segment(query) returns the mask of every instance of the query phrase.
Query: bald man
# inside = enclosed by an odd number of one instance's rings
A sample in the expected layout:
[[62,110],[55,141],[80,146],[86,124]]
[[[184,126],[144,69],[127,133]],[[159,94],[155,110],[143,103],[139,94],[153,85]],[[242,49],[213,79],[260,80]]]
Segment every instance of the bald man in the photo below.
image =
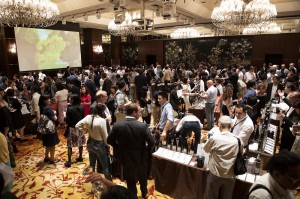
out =
[[212,80],[208,80],[206,84],[207,84],[207,88],[208,88],[206,92],[202,92],[199,96],[204,99],[206,100],[205,107],[205,112],[207,120],[207,129],[210,130],[213,128],[214,124],[214,113],[215,105],[217,94],[218,93],[217,88],[212,84],[214,84]]

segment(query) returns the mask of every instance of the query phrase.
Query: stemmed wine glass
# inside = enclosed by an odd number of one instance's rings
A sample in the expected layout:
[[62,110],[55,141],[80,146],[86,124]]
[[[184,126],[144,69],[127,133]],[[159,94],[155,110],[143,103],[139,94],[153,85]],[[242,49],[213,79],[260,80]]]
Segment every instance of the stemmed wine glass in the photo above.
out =
[[[101,194],[105,189],[106,191],[107,187],[104,183],[103,181],[99,180],[92,183],[92,191],[94,195],[95,195],[97,199],[100,199]],[[85,168],[83,172],[83,175],[87,175],[91,174],[94,170],[92,166],[89,166]]]

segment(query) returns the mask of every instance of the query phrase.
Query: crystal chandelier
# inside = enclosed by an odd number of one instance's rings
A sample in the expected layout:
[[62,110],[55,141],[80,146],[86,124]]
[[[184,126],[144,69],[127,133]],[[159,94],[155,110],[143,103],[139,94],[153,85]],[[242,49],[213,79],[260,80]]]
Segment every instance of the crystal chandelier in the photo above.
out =
[[275,5],[270,3],[269,0],[252,0],[247,4],[242,0],[222,0],[220,6],[214,8],[211,17],[213,24],[218,27],[237,31],[242,29],[250,25],[254,26],[259,24],[262,22],[270,22],[276,17],[277,13]]
[[260,24],[255,26],[251,26],[251,25],[247,27],[243,30],[243,34],[246,35],[264,34],[277,34],[282,32],[281,28],[279,27],[277,23],[273,22],[271,23],[266,23],[268,24],[262,23]]
[[170,37],[174,39],[191,38],[200,37],[200,35],[198,31],[196,29],[192,28],[180,28],[176,29],[173,33],[171,33]]
[[50,0],[0,0],[0,26],[7,26],[11,27],[16,26],[39,27],[47,27],[55,24],[58,20],[59,11],[56,4],[51,2]]
[[110,21],[108,25],[108,29],[110,34],[116,36],[124,36],[135,35],[135,26],[133,22],[132,23],[132,18],[130,14],[127,11],[125,14],[125,20],[119,24],[117,24],[116,25],[115,20]]

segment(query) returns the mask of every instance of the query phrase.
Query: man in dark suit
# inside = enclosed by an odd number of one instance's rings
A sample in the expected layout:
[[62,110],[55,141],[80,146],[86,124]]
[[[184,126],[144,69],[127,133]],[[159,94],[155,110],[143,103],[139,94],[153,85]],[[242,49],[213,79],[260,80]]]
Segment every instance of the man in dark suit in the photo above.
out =
[[282,90],[281,91],[285,88],[279,83],[279,77],[277,76],[275,76],[272,78],[273,82],[268,84],[266,93],[267,93],[266,101],[270,101],[269,100],[276,97],[277,93],[278,90]]
[[107,139],[108,143],[113,146],[114,150],[117,150],[119,160],[123,167],[124,175],[124,179],[126,180],[128,189],[136,195],[137,194],[136,183],[137,179],[140,183],[140,187],[143,199],[147,197],[147,151],[151,151],[154,146],[154,139],[151,134],[148,128],[146,123],[142,123],[136,120],[140,118],[140,112],[141,110],[139,106],[135,104],[130,104],[127,108],[125,121],[118,122],[114,124],[112,130]]
[[143,92],[143,87],[146,86],[147,86],[147,80],[145,76],[143,75],[143,71],[142,69],[138,69],[138,74],[135,78],[134,82],[136,86],[136,97],[138,101],[140,101],[142,92]]
[[295,135],[291,130],[292,126],[297,124],[300,120],[300,92],[296,91],[289,94],[289,104],[291,105],[287,112],[285,113],[280,112],[278,116],[282,118],[282,126],[281,124],[282,130],[281,143],[280,147],[280,151],[285,150],[283,149],[291,150],[295,140]]

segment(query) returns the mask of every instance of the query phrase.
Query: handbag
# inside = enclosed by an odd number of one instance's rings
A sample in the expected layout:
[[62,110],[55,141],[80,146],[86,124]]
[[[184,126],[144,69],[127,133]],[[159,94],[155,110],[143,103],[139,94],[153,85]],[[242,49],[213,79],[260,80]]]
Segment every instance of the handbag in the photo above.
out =
[[240,140],[241,139],[237,138],[239,147],[238,148],[238,152],[236,160],[234,164],[234,174],[237,175],[241,175],[246,173],[247,171],[246,165],[245,164],[244,159],[240,151],[241,145]]
[[49,118],[49,117],[43,114],[42,113],[38,124],[37,131],[42,134],[54,134],[56,132],[55,123],[50,119]]

